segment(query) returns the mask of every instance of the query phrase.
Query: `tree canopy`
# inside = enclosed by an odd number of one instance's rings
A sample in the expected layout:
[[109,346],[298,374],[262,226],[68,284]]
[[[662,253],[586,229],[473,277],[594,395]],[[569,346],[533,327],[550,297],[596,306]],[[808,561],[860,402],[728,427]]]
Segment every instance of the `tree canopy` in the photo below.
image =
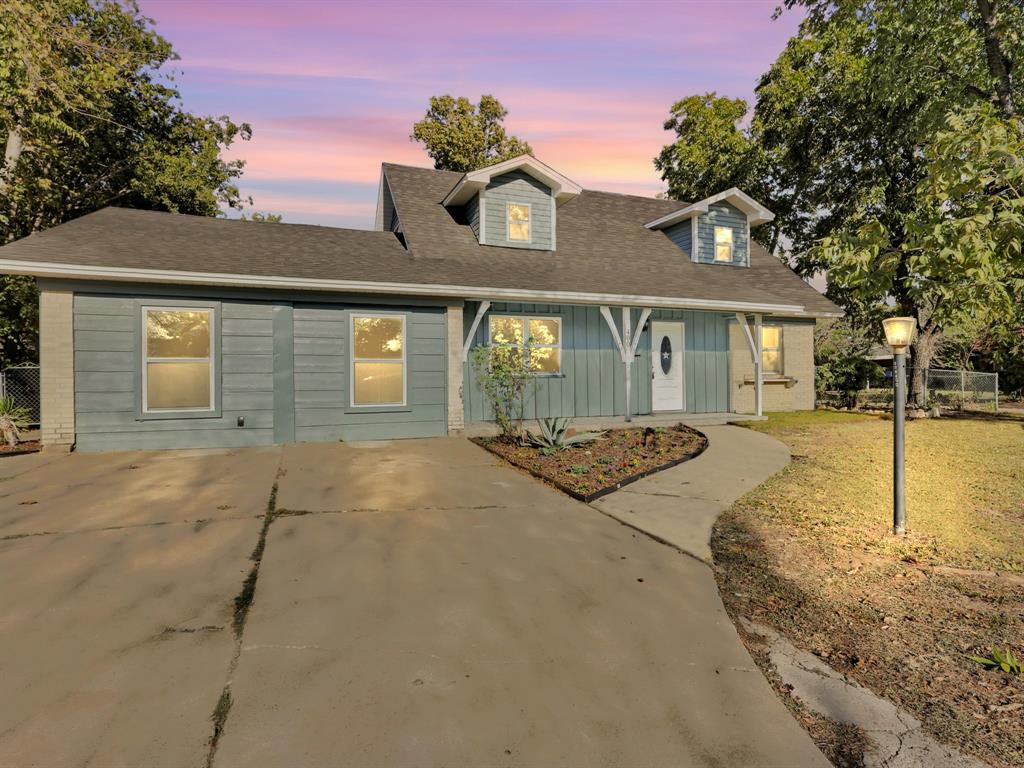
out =
[[468,98],[443,95],[431,97],[429,107],[423,119],[414,124],[409,140],[422,143],[437,169],[464,172],[491,165],[524,154],[532,154],[533,150],[527,142],[515,136],[508,135],[502,123],[508,112],[496,98],[490,95],[482,95],[478,104],[473,104]]
[[[213,216],[221,214],[222,207],[241,208],[245,202],[236,185],[245,161],[224,159],[223,151],[237,141],[250,138],[251,126],[222,117],[198,116],[184,109],[172,78],[161,69],[178,58],[169,43],[155,32],[152,21],[142,15],[134,0],[6,0],[0,19],[0,140],[4,141],[4,155],[0,170],[0,245],[109,205]],[[0,277],[0,292],[17,298],[0,306],[0,365],[32,358],[35,346],[35,295],[27,278]]]
[[[776,213],[776,221],[759,235],[771,244],[787,243],[796,268],[807,275],[827,269],[830,295],[863,323],[895,310],[918,319],[917,363],[926,366],[941,328],[982,313],[1008,320],[1021,297],[1024,188],[1020,185],[1022,88],[1014,69],[1024,56],[1024,4],[1014,0],[788,0],[787,7],[801,6],[807,14],[798,31],[758,83],[754,109],[745,128],[737,103],[711,96],[686,98],[673,107],[673,118],[666,124],[678,137],[655,161],[672,193],[686,191],[689,198],[704,197],[733,182],[758,197]],[[714,157],[715,146],[735,153],[734,161]],[[678,119],[680,104],[687,119]]]

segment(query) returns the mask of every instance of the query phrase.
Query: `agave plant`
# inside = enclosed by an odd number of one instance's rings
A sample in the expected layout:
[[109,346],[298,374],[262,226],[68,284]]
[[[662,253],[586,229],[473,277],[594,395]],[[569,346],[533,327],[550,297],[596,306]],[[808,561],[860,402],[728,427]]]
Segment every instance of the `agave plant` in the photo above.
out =
[[21,435],[20,430],[28,424],[29,410],[16,404],[13,397],[0,398],[0,433],[11,449],[16,448]]
[[567,434],[572,419],[568,417],[550,417],[537,419],[539,433],[527,432],[527,439],[529,443],[538,447],[543,451],[551,453],[565,449],[571,446],[593,441],[603,436],[605,432],[586,432]]

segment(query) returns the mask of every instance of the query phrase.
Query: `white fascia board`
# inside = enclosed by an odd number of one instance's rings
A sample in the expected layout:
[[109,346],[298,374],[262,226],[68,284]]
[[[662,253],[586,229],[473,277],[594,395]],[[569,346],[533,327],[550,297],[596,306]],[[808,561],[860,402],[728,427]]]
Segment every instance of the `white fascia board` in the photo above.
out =
[[724,201],[729,202],[746,214],[749,225],[755,226],[774,220],[774,214],[744,192],[735,187],[697,202],[645,224],[648,229],[657,230],[666,228],[701,213],[707,213],[711,205]]
[[485,188],[490,181],[495,177],[514,170],[522,170],[548,186],[557,202],[563,202],[580,194],[582,187],[530,155],[524,155],[466,173],[446,196],[442,202],[444,206],[465,204],[476,193]]
[[757,312],[802,317],[839,316],[835,313],[809,313],[803,305],[765,303],[694,298],[526,289],[517,289],[447,284],[429,284],[319,279],[282,276],[271,276],[92,266],[17,260],[0,260],[0,274],[16,274],[58,279],[156,283],[175,285],[195,285],[272,290],[288,290],[378,294],[526,302],[531,303],[553,303],[685,309],[731,312]]

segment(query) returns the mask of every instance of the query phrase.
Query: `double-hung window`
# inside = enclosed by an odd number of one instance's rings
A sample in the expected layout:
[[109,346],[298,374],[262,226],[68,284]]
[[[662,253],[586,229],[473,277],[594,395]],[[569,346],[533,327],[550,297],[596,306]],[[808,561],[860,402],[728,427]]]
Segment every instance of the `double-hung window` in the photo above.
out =
[[508,202],[506,207],[507,219],[507,237],[508,241],[525,242],[531,242],[531,204],[525,203]]
[[504,315],[491,315],[489,319],[489,336],[491,344],[501,346],[521,349],[526,359],[536,373],[543,375],[556,375],[561,373],[561,317],[535,317]]
[[763,326],[761,330],[761,345],[762,373],[781,376],[783,372],[783,335],[781,326]]
[[718,262],[733,262],[733,231],[731,227],[715,226],[714,231],[715,245],[714,260]]
[[213,308],[143,307],[144,342],[143,347],[143,362],[142,411],[146,414],[176,412],[200,414],[215,411],[215,369],[213,351]]
[[406,315],[393,315],[370,313],[352,313],[351,321],[351,405],[355,407],[378,406],[402,406],[406,404]]

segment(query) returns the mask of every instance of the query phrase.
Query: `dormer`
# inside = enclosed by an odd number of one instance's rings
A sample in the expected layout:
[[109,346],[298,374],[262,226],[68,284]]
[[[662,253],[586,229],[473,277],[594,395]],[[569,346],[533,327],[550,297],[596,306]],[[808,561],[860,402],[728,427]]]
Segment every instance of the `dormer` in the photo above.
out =
[[552,251],[556,249],[557,207],[581,194],[581,187],[531,156],[524,155],[465,174],[443,200],[443,204],[450,209],[462,208],[466,219],[481,245],[486,245]]
[[699,263],[741,266],[749,266],[750,228],[772,221],[775,214],[735,187],[723,192],[686,206],[674,212],[646,224],[647,229],[661,230],[695,262]]

